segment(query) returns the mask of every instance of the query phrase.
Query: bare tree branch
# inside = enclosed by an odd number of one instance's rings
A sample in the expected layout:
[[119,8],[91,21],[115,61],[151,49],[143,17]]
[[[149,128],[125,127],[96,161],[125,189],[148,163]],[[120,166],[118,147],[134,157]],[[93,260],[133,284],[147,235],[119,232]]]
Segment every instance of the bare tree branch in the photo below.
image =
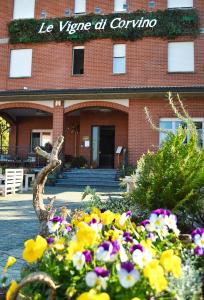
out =
[[60,136],[55,143],[52,150],[51,154],[49,154],[38,147],[36,150],[38,154],[43,156],[41,157],[43,157],[48,159],[48,163],[38,174],[33,187],[33,204],[35,211],[40,223],[40,227],[39,234],[45,237],[48,233],[47,228],[47,224],[48,220],[52,218],[54,215],[56,210],[55,209],[53,205],[55,198],[53,198],[49,205],[45,206],[43,199],[43,196],[44,188],[47,178],[48,175],[61,165],[61,160],[58,159],[59,152],[61,148],[64,141],[64,137]]
[[56,297],[56,290],[57,288],[53,280],[50,276],[45,273],[41,272],[35,272],[37,273],[32,273],[30,274],[21,281],[18,285],[14,293],[11,298],[11,300],[17,300],[20,290],[21,290],[28,284],[36,282],[44,283],[44,284],[48,285],[51,290],[48,300],[54,300]]

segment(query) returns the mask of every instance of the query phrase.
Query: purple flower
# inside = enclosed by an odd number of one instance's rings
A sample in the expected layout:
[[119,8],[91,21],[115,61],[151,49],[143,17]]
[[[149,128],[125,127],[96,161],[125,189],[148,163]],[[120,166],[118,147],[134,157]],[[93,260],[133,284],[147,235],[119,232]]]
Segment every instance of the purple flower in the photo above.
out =
[[104,208],[103,208],[101,209],[101,213],[103,213],[107,210]]
[[138,225],[140,225],[146,228],[146,226],[150,224],[150,221],[147,219],[143,221]]
[[194,254],[197,256],[202,256],[204,253],[204,249],[198,246],[198,248],[197,246],[194,250]]
[[121,263],[121,268],[124,269],[129,273],[134,269],[134,265],[130,262],[125,262]]
[[84,254],[86,263],[90,263],[92,260],[92,256],[91,251],[87,250],[86,250],[82,253]]
[[126,242],[132,242],[133,240],[133,239],[130,233],[128,232],[124,232],[123,234],[123,238],[124,238]]
[[148,233],[147,237],[153,241],[153,242],[157,240],[156,239],[155,233],[154,235],[151,231],[150,233]]
[[107,241],[103,242],[100,246],[101,247],[103,247],[105,251],[109,251],[109,249],[111,245],[111,243]]
[[119,245],[118,241],[112,241],[111,244],[112,242],[113,249],[111,255],[117,254],[118,253],[120,249],[120,245]]
[[171,215],[171,211],[160,208],[161,209],[159,209],[152,211],[152,214],[160,215],[169,216]]
[[65,227],[65,228],[67,232],[71,232],[72,230],[72,226],[68,225]]
[[60,222],[61,224],[64,220],[65,219],[59,216],[56,216],[51,219],[49,220],[54,223]]
[[192,235],[192,239],[193,237],[194,239],[195,235],[202,235],[204,232],[204,228],[198,228],[194,230],[191,235]]
[[110,273],[110,271],[105,269],[101,267],[97,267],[93,269],[95,270],[94,271],[97,275],[98,276],[102,277],[105,278],[103,277],[108,277]]
[[132,255],[134,251],[138,249],[139,250],[142,252],[144,251],[144,249],[142,245],[139,244],[131,246],[130,251],[130,252]]
[[132,211],[128,211],[127,213],[126,211],[126,216],[129,217],[133,216],[132,215]]
[[55,239],[52,237],[46,239],[48,244],[49,245],[53,243],[54,243]]
[[97,221],[94,217],[89,223],[89,225],[94,224],[98,223],[97,222]]

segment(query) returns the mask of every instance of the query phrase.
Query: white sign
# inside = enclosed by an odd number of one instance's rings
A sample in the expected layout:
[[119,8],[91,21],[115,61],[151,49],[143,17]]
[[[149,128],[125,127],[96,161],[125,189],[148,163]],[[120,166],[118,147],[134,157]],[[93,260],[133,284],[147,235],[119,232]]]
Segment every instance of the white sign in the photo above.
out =
[[[89,31],[90,29],[101,30],[105,30],[108,25],[107,26],[108,20],[109,19],[103,19],[102,17],[102,19],[94,24],[90,22],[83,22],[63,21],[59,21],[58,28],[60,33],[61,32],[66,32],[71,35],[81,31]],[[112,20],[108,26],[112,29],[136,29],[149,28],[153,28],[157,25],[158,21],[157,19],[150,19],[143,17],[139,19],[127,20],[120,17],[117,17]],[[55,29],[53,24],[46,24],[46,22],[43,22],[40,27],[38,33],[42,34],[49,33],[50,33]]]

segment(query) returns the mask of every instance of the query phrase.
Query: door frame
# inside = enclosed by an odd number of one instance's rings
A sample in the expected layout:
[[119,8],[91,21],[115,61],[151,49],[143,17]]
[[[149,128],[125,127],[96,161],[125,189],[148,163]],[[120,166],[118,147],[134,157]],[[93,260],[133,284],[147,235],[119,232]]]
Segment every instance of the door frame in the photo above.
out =
[[[116,143],[115,144],[116,140],[116,126],[114,125],[91,125],[91,141],[90,156],[91,160],[90,158],[90,163],[92,166],[93,162],[92,158],[93,150],[93,146],[92,148],[93,142],[92,144],[93,140],[93,127],[99,127],[99,146],[100,144],[100,128],[105,127],[113,127],[114,129],[114,146]],[[114,147],[114,169],[115,167],[115,145]],[[99,163],[101,162],[98,161],[98,166],[95,168],[100,169]],[[99,161],[99,152],[98,154],[98,159]]]

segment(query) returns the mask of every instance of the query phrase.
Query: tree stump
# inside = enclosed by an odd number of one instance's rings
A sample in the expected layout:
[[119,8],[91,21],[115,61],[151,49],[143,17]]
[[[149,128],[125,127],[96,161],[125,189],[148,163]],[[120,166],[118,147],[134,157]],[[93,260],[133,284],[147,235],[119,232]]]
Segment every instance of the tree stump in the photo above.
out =
[[55,195],[53,198],[48,198],[49,202],[50,202],[49,205],[45,205],[43,199],[44,188],[48,175],[61,165],[61,160],[58,158],[60,150],[64,141],[64,137],[60,135],[54,145],[51,153],[48,153],[40,148],[41,147],[36,147],[35,149],[35,153],[40,156],[46,159],[47,160],[47,164],[38,174],[33,186],[33,205],[40,224],[39,233],[42,236],[46,237],[48,234],[48,230],[47,223],[54,215],[56,211],[54,207],[54,200],[56,199]]

